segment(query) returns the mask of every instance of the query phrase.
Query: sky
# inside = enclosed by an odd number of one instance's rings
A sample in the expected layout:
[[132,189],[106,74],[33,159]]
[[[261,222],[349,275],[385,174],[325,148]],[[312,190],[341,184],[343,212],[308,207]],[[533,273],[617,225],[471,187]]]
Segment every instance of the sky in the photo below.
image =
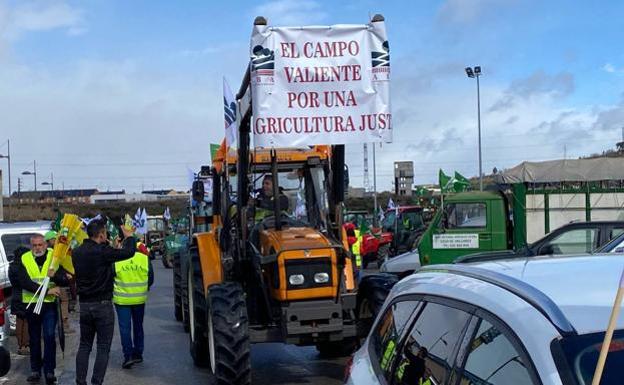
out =
[[[624,2],[538,1],[529,0],[359,1],[284,0],[211,2],[207,1],[113,0],[64,1],[0,0],[0,154],[7,154],[6,140],[10,140],[13,191],[17,189],[17,178],[36,161],[39,188],[53,174],[55,187],[134,191],[165,188],[188,189],[188,170],[210,162],[209,143],[219,143],[223,136],[222,77],[236,90],[246,68],[253,17],[264,14],[272,25],[365,24],[374,13],[384,14],[391,48],[392,70],[391,97],[395,141],[376,147],[377,190],[392,190],[393,161],[413,160],[416,184],[436,183],[440,167],[448,174],[457,171],[467,176],[478,176],[477,135],[477,92],[475,80],[467,78],[464,67],[481,65],[483,73],[480,80],[483,163],[484,172],[511,167],[521,162],[577,157],[613,148],[622,138],[624,123],[624,31],[621,27]],[[361,144],[346,146],[352,186],[363,186],[363,152]],[[33,189],[33,177],[21,176],[23,190]],[[0,160],[4,176],[4,194],[8,193],[5,158]],[[369,145],[369,179],[373,179],[372,151]]]

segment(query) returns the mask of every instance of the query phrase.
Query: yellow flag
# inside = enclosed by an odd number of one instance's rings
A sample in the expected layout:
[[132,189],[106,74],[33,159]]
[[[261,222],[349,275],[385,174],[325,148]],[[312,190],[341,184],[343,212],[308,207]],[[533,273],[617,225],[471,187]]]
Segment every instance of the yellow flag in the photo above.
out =
[[61,222],[60,229],[58,232],[52,256],[52,261],[51,268],[56,271],[60,265],[71,274],[75,273],[71,257],[71,250],[81,244],[83,240],[87,237],[86,233],[82,229],[82,222],[79,217],[73,214],[65,214]]

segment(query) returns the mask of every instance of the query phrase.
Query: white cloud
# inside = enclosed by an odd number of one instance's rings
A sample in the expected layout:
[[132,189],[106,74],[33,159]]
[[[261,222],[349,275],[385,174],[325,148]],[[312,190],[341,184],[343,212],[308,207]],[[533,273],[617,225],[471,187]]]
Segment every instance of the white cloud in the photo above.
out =
[[[502,169],[511,167],[525,160],[562,159],[565,147],[568,157],[577,157],[601,152],[614,146],[620,140],[621,124],[624,118],[624,102],[611,106],[604,105],[580,107],[570,106],[564,97],[574,91],[574,81],[565,74],[533,75],[501,84],[489,79],[481,84],[483,171],[489,173],[495,167]],[[377,152],[377,178],[378,190],[383,191],[392,189],[392,163],[398,160],[414,160],[416,184],[436,183],[439,168],[451,173],[457,171],[466,176],[478,175],[477,116],[475,91],[472,85],[466,86],[465,81],[457,82],[449,75],[441,79],[442,71],[434,71],[430,74],[413,67],[413,73],[424,74],[425,78],[413,79],[401,75],[393,77],[392,90],[392,103],[394,130],[393,143],[383,145]],[[347,159],[351,159],[350,175],[353,186],[362,184],[362,145],[349,145]],[[513,102],[504,108],[490,109],[493,104],[510,97]],[[372,181],[372,158],[369,147],[369,174]]]
[[0,4],[0,33],[3,38],[10,40],[15,40],[25,33],[61,29],[66,31],[68,35],[78,35],[86,32],[86,26],[83,11],[68,4],[62,1],[26,1],[19,2],[13,7],[4,6]]
[[317,1],[311,0],[275,0],[260,5],[254,8],[254,16],[262,16],[266,17],[271,25],[297,26],[314,24],[322,22],[327,18],[327,14],[321,5]]
[[480,21],[485,15],[492,13],[496,9],[502,6],[508,6],[513,5],[518,2],[515,0],[446,0],[440,7],[438,13],[438,17],[441,22],[453,24],[469,24]]
[[624,72],[624,67],[617,67],[611,63],[606,63],[602,68],[602,70],[608,73],[617,74],[623,74]]

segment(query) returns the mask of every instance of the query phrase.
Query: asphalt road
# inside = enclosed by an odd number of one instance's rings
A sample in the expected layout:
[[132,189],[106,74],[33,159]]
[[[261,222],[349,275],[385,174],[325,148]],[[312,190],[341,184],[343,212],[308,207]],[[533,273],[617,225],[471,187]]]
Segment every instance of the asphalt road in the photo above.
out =
[[[156,385],[182,384],[186,385],[205,384],[212,384],[211,376],[208,371],[194,366],[188,350],[188,334],[184,333],[182,325],[173,318],[172,271],[164,268],[159,261],[154,261],[155,275],[155,283],[150,293],[144,324],[146,339],[145,344],[144,363],[136,365],[130,370],[120,368],[123,357],[117,329],[112,345],[108,369],[105,380],[106,385]],[[310,384],[329,385],[342,384],[345,359],[321,359],[313,347],[300,347],[277,344],[262,344],[252,346],[252,381],[254,385],[277,384]],[[63,360],[59,350],[57,374],[61,385],[75,385],[75,354],[78,344],[78,333],[68,336],[66,354]],[[6,379],[0,379],[0,384],[27,384],[25,379],[29,372],[28,357],[12,356],[14,365]],[[72,321],[77,330],[77,319],[74,314]],[[14,350],[14,337],[10,337],[11,346]],[[91,355],[92,365],[95,353],[95,348]]]

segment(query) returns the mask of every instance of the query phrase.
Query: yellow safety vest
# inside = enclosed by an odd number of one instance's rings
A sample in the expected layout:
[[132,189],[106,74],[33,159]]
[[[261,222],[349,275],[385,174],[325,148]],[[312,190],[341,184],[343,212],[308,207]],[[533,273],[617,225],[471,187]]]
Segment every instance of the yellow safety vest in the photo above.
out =
[[362,237],[360,231],[361,230],[354,230],[356,240],[357,241],[353,243],[352,248],[352,252],[355,256],[356,262],[356,266],[359,268],[363,267],[362,266],[361,250],[361,245]]
[[[46,259],[40,271],[32,251],[23,254],[21,258],[22,263],[26,270],[31,280],[39,284],[41,284],[47,275],[52,259],[52,253],[50,249],[48,249],[46,255]],[[22,302],[25,303],[33,302],[34,293],[26,290],[22,290]],[[52,295],[46,295],[43,302],[50,303],[55,302],[55,297]],[[48,289],[55,286],[54,282],[49,282]]]
[[149,260],[147,255],[136,252],[132,258],[115,263],[115,274],[113,297],[113,303],[120,305],[134,305],[143,304],[147,301],[149,265]]

